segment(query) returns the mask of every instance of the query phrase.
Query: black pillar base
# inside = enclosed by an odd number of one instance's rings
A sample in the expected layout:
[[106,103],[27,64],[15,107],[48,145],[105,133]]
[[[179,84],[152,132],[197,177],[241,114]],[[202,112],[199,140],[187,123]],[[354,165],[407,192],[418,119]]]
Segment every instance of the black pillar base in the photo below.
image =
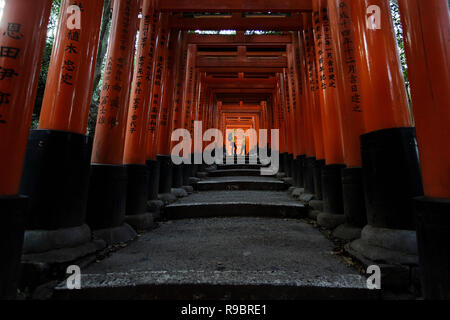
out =
[[286,177],[292,177],[292,167],[293,155],[291,154],[287,154],[285,160],[285,169]]
[[126,215],[129,216],[135,215],[139,215],[143,214],[147,212],[148,191],[149,177],[149,170],[146,165],[130,164],[126,165],[128,176],[127,190],[126,207]]
[[362,177],[362,168],[358,167],[353,167],[351,168],[344,168],[341,173],[342,177],[342,187],[344,211],[346,218],[347,223],[351,226],[362,228],[367,224],[367,218],[364,197],[364,193]]
[[322,170],[325,165],[325,160],[315,160],[314,165],[313,171],[314,185],[314,192],[316,200],[321,200],[323,199],[322,178]]
[[30,206],[26,219],[26,230],[53,230],[77,227],[83,225],[85,221],[89,184],[92,141],[87,136],[74,133],[50,130],[33,130],[30,134],[19,193],[30,197]]
[[127,167],[122,165],[111,165],[91,164],[91,174],[89,190],[89,195],[86,221],[92,230],[97,230],[117,227],[122,225],[125,219],[126,204],[127,196]]
[[293,154],[291,154],[289,160],[291,169],[290,167],[290,171],[291,175],[290,177],[294,179],[295,179],[295,163],[296,157],[295,159]]
[[193,169],[193,165],[191,164],[184,164],[183,167],[183,186],[189,186],[190,184],[189,178],[192,176]]
[[158,200],[159,185],[160,173],[160,163],[156,160],[148,160],[147,159],[146,164],[149,170],[149,174],[148,193],[148,200]]
[[280,157],[279,172],[281,172],[285,173],[286,171],[286,161],[287,153],[280,153],[279,155]]
[[158,155],[157,160],[160,164],[160,170],[159,189],[159,193],[162,194],[171,193],[173,176],[173,165],[172,161],[171,156],[167,155]]
[[18,284],[20,276],[20,264],[22,252],[22,248],[24,239],[25,219],[25,215],[28,205],[28,198],[23,196],[17,196],[13,197],[0,197],[0,211],[2,219],[2,223],[0,223],[0,249],[2,253],[2,257],[0,265],[0,300],[12,300],[16,298]]
[[414,128],[394,128],[367,133],[361,136],[363,172],[363,177],[368,221],[369,225],[376,227],[409,230],[415,229],[413,215],[412,199],[423,195],[423,190]]
[[294,161],[294,185],[295,187],[304,188],[303,166],[303,163],[306,157],[305,155],[298,155]]
[[175,188],[181,188],[183,185],[183,164],[179,164],[181,165],[173,165],[173,169],[172,186]]
[[310,194],[314,194],[315,192],[314,177],[314,166],[316,161],[316,157],[306,157],[303,163],[303,169],[304,183],[305,193]]
[[322,189],[324,212],[326,213],[343,215],[344,213],[343,201],[342,180],[341,172],[346,166],[342,164],[333,164],[331,165],[325,165],[322,169]]
[[414,206],[416,218],[417,237],[420,267],[422,282],[423,294],[426,299],[431,299],[450,300],[450,242],[448,239],[450,232],[450,199],[441,199],[425,197],[414,198]]

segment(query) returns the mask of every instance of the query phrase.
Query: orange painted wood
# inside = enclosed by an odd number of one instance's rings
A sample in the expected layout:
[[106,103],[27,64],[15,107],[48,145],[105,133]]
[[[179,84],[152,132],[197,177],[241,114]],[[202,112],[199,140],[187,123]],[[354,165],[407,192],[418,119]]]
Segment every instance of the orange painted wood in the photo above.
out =
[[132,70],[137,29],[136,28],[139,10],[139,0],[133,0],[129,1],[113,0],[113,13],[111,29],[108,43],[109,43],[105,65],[102,90],[100,96],[100,104],[98,110],[97,122],[92,154],[92,163],[107,164],[122,164],[126,130],[129,98],[132,76]]
[[322,124],[322,118],[320,106],[319,94],[318,71],[316,63],[314,37],[313,33],[312,18],[312,14],[304,14],[303,18],[305,29],[303,37],[304,37],[305,48],[309,85],[308,85],[310,92],[309,96],[310,100],[309,108],[310,112],[310,121],[313,131],[313,135],[315,150],[315,155],[317,160],[325,160]]
[[299,153],[300,137],[298,134],[298,111],[297,84],[295,78],[295,70],[293,51],[293,45],[289,44],[287,47],[288,67],[286,70],[286,83],[288,92],[289,104],[290,108],[289,110],[290,114],[290,118],[291,134],[293,134],[292,144],[293,142],[292,151],[295,158]]
[[156,35],[158,16],[154,10],[153,0],[143,0],[142,15],[139,30],[139,36],[133,78],[131,93],[128,110],[128,116],[123,164],[145,164],[146,160],[146,150],[148,127],[148,123],[150,108],[152,84],[153,84],[154,52],[156,41]]
[[182,32],[171,32],[168,51],[169,53],[167,61],[166,59],[165,75],[166,81],[164,81],[162,104],[161,111],[159,117],[159,128],[157,150],[157,154],[162,155],[170,155],[170,142],[172,126],[172,116],[175,111],[175,91],[177,83],[177,70],[179,66],[180,55],[182,48],[181,38]]
[[[365,132],[371,132],[384,129],[400,127],[410,127],[412,124],[398,52],[391,13],[389,0],[356,0],[350,2],[352,14],[352,23],[354,27],[358,53],[357,58],[357,63],[361,79],[362,100],[364,107]],[[367,10],[369,5],[377,5],[380,9],[380,29],[367,29]]]
[[0,29],[5,33],[0,35],[1,52],[0,57],[0,148],[0,196],[13,196],[18,194],[20,182],[36,94],[45,40],[47,33],[47,27],[52,0],[35,0],[31,2],[27,0],[8,0],[5,5],[0,23]]
[[302,124],[303,126],[303,132],[305,143],[305,154],[309,157],[315,157],[315,150],[313,134],[311,114],[310,105],[311,104],[310,95],[311,95],[307,68],[308,66],[306,59],[306,51],[305,44],[303,36],[303,31],[297,33],[298,38],[299,60],[300,69],[299,74],[302,85],[302,106],[304,115]]
[[[181,118],[183,101],[183,92],[185,76],[186,72],[187,54],[187,36],[185,32],[180,31],[177,38],[178,44],[178,48],[176,51],[175,57],[176,65],[175,69],[176,75],[176,81],[174,91],[174,95],[172,119],[172,123],[171,127],[173,131],[174,130],[181,128],[183,122]],[[171,151],[177,143],[176,141],[169,141]]]
[[291,104],[288,82],[288,71],[285,69],[283,73],[282,81],[284,96],[285,116],[287,124],[287,145],[288,153],[293,154],[296,152],[295,146],[296,142],[296,138],[294,128],[295,124],[294,122],[293,107]]
[[170,30],[168,27],[168,15],[160,13],[158,28],[158,34],[155,48],[154,71],[152,93],[150,103],[150,116],[148,120],[148,132],[146,150],[147,148],[147,155],[146,153],[147,160],[156,160],[159,128],[160,124],[159,120],[161,115],[164,90],[166,89],[167,73],[166,74],[167,66],[167,60],[169,56],[169,44]]
[[360,77],[356,61],[357,49],[355,45],[354,32],[351,21],[352,12],[350,6],[351,0],[328,0],[330,21],[332,34],[332,42],[335,54],[335,58],[337,70],[337,82],[339,90],[340,108],[342,117],[343,131],[343,147],[345,164],[349,167],[359,167],[362,165],[360,136],[364,133],[364,128],[363,105],[361,99]]
[[425,196],[450,199],[450,148],[448,147],[450,139],[450,109],[449,105],[450,97],[450,56],[449,33],[450,27],[448,2],[444,0],[430,0],[425,2],[418,0],[400,0],[399,5],[405,36],[405,45],[411,88],[413,109],[415,118]]
[[278,48],[289,43],[291,43],[292,39],[290,34],[272,35],[240,35],[239,33],[235,35],[215,35],[193,34],[188,34],[188,42],[192,44],[212,46],[229,46],[244,45],[248,46],[259,45],[263,44],[265,48],[270,48],[274,47]]
[[[279,149],[280,153],[284,153],[287,152],[286,145],[287,135],[286,124],[284,114],[284,109],[282,105],[282,102],[280,81],[277,81],[277,89],[274,95],[275,97],[275,105],[277,117],[278,126],[274,127],[280,130],[279,134],[280,140],[279,145]],[[277,80],[279,80],[281,74],[277,74]]]
[[337,70],[336,54],[332,44],[331,29],[328,12],[327,0],[313,0],[313,19],[315,43],[317,68],[318,69],[319,95],[321,108],[325,156],[326,164],[343,164],[344,160],[342,136],[343,134],[339,95],[337,84]]
[[196,55],[197,47],[196,45],[188,45],[188,49],[187,64],[185,78],[185,87],[183,96],[183,100],[182,117],[183,123],[182,128],[189,130],[190,128],[190,121],[191,111],[193,107],[193,103],[195,88],[195,67],[196,67],[195,63],[196,59],[195,60]]
[[311,0],[298,0],[294,1],[290,0],[215,0],[199,0],[195,1],[187,0],[158,0],[158,9],[162,11],[171,12],[253,12],[290,12],[309,11],[312,9],[311,4]]
[[232,16],[225,18],[221,17],[201,18],[184,18],[178,15],[171,16],[170,23],[171,28],[179,30],[218,30],[219,27],[222,30],[258,30],[281,31],[289,31],[298,30],[302,26],[299,22],[298,14],[294,14],[289,17],[262,17],[264,18],[252,17]]
[[39,129],[58,130],[86,134],[92,91],[95,66],[96,62],[103,4],[105,0],[94,0],[84,1],[81,16],[81,30],[68,29],[68,20],[72,15],[67,13],[67,8],[80,2],[76,0],[63,0],[61,3],[60,16],[49,68],[45,92],[40,116]]

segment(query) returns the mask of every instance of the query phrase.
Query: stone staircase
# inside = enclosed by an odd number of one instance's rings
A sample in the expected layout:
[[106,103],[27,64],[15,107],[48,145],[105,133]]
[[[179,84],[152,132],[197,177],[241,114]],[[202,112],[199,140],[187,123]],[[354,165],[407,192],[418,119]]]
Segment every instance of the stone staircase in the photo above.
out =
[[288,184],[274,177],[263,177],[258,174],[262,164],[251,164],[229,165],[225,164],[209,168],[194,188],[198,191],[166,207],[159,228],[141,235],[138,240],[107,258],[82,270],[82,290],[68,290],[64,282],[54,289],[55,299],[221,299],[264,299],[268,300],[289,299],[379,299],[378,292],[366,288],[366,278],[345,263],[344,259],[333,252],[334,246],[315,228],[303,220],[307,215],[306,207],[288,195]]

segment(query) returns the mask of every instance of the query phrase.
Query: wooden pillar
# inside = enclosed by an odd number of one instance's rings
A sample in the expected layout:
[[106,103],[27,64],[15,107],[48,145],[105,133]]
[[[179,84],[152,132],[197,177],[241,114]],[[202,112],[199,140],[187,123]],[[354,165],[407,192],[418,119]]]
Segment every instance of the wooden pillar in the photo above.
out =
[[2,252],[2,261],[0,265],[0,299],[16,299],[20,263],[24,234],[24,226],[23,222],[28,202],[26,197],[19,196],[19,187],[25,155],[26,147],[36,93],[51,4],[50,0],[38,0],[31,3],[26,0],[10,0],[5,3],[0,24],[0,29],[5,31],[0,37],[0,63],[1,67],[0,88],[0,209],[2,215],[2,221],[0,225],[0,252]]
[[339,94],[337,84],[337,67],[335,51],[332,44],[331,29],[329,20],[327,0],[313,0],[313,19],[316,55],[319,80],[319,93],[321,109],[324,141],[324,147],[326,164],[322,169],[322,189],[324,205],[323,214],[335,214],[342,215],[341,219],[336,219],[334,224],[327,227],[335,228],[340,221],[344,222],[344,215],[342,189],[341,170],[345,167],[342,142],[342,123],[339,102]]
[[138,16],[139,12],[139,0],[126,1],[114,0],[111,26],[105,63],[105,69],[100,97],[95,135],[91,161],[91,172],[87,213],[87,223],[94,230],[103,230],[97,235],[109,243],[111,238],[106,230],[123,226],[127,209],[127,167],[123,165],[123,158],[132,72],[132,67],[134,58]]
[[147,160],[156,160],[157,151],[158,135],[160,115],[161,115],[164,92],[166,88],[167,76],[166,70],[167,68],[167,60],[169,56],[169,44],[170,30],[168,26],[168,15],[164,13],[160,13],[158,28],[158,35],[155,49],[154,72],[152,95],[150,102],[150,113],[147,142]]
[[361,101],[360,78],[356,61],[357,50],[355,46],[354,31],[352,27],[351,19],[350,0],[328,0],[329,16],[332,34],[332,43],[335,55],[336,75],[336,79],[339,92],[339,106],[344,130],[342,135],[343,141],[344,161],[347,166],[342,172],[344,209],[344,213],[346,217],[346,222],[350,227],[362,228],[367,224],[366,211],[364,200],[363,184],[362,177],[361,148],[360,137],[364,132],[363,106]]
[[310,112],[310,89],[307,69],[308,65],[306,59],[306,51],[303,35],[303,31],[299,31],[297,35],[298,39],[299,60],[299,86],[301,86],[301,95],[302,97],[301,102],[304,116],[303,117],[302,125],[305,144],[305,157],[314,157],[315,155],[314,143],[313,134],[311,123]]
[[[171,193],[173,170],[171,158],[169,154],[158,154],[160,138],[164,140],[167,136],[170,129],[167,119],[168,115],[168,106],[164,105],[172,98],[169,98],[172,93],[171,75],[170,46],[170,40],[173,39],[168,23],[169,15],[165,13],[160,13],[158,36],[155,50],[156,54],[154,64],[154,75],[151,105],[147,143],[147,161],[157,161],[160,170],[159,177],[151,177],[151,185],[153,180],[158,189],[158,193],[165,194]],[[168,141],[163,144],[168,146]]]
[[[181,118],[181,125],[180,127],[189,131],[190,131],[190,119],[193,100],[194,94],[195,67],[196,63],[197,51],[197,46],[194,44],[189,44],[188,47],[186,59],[186,69],[184,75],[184,87],[182,99]],[[184,163],[183,170],[183,185],[187,186],[191,184],[189,180],[193,173],[192,154],[183,154]]]
[[158,17],[152,0],[144,0],[142,3],[142,17],[140,23],[135,65],[128,109],[127,129],[125,135],[125,145],[123,162],[128,168],[127,204],[134,204],[136,207],[132,211],[129,205],[127,211],[128,216],[138,215],[145,211],[147,200],[156,200],[158,195],[150,194],[149,174],[155,174],[156,168],[150,164],[146,165],[146,153],[147,137],[151,98],[151,92],[153,81],[153,75],[156,38],[156,32]]
[[[80,1],[72,0],[62,0],[61,5],[60,17],[55,38],[40,117],[39,130],[32,131],[30,135],[21,186],[21,192],[31,197],[27,226],[27,230],[33,230],[25,233],[24,252],[39,252],[60,248],[57,244],[62,242],[66,247],[74,247],[91,240],[90,228],[85,224],[85,219],[89,181],[91,152],[90,141],[86,133],[100,29],[103,4],[103,0],[84,1],[79,8]],[[56,235],[52,230],[59,230]],[[75,23],[78,19],[80,26]]]
[[[280,143],[279,147],[280,155],[285,154],[283,153],[287,152],[286,143],[287,136],[286,125],[284,115],[284,109],[282,103],[280,76],[281,75],[277,74],[277,86],[275,94],[275,96],[277,115],[278,126],[275,128],[279,128],[280,132]],[[284,171],[282,166],[283,162],[280,161],[280,171]]]
[[[415,130],[411,126],[411,120],[403,77],[401,71],[389,0],[358,0],[349,2],[352,13],[352,22],[355,29],[355,41],[357,45],[357,63],[361,78],[361,89],[364,112],[365,134],[361,137],[363,171],[365,187],[368,222],[370,226],[399,229],[413,229],[412,198],[423,194],[415,136]],[[375,21],[368,23],[367,14],[369,10],[374,10]]]
[[305,175],[308,182],[308,186],[305,186],[306,192],[315,194],[317,200],[322,200],[322,181],[321,174],[322,168],[325,164],[324,143],[319,93],[319,85],[318,72],[315,49],[312,19],[312,14],[303,13],[303,18],[304,30],[303,34],[305,46],[305,51],[309,84],[308,84],[310,104],[309,103],[310,113],[310,123],[313,130],[313,137],[315,149],[315,157],[309,157],[305,160],[306,164]]
[[[181,117],[183,90],[184,82],[183,82],[186,70],[187,50],[187,36],[186,32],[180,31],[177,34],[177,44],[174,57],[175,61],[175,68],[174,66],[175,77],[173,105],[173,110],[171,118],[171,127],[173,131],[180,128],[182,124]],[[174,165],[173,174],[173,188],[179,188],[183,186],[183,165]],[[171,151],[177,142],[171,141],[171,132],[169,132],[169,139],[168,143],[170,147]]]
[[426,299],[450,299],[450,248],[448,237],[450,230],[450,150],[447,146],[450,139],[450,111],[448,105],[450,100],[449,33],[450,27],[448,2],[444,0],[434,0],[426,2],[415,0],[399,0],[399,6],[405,37],[405,47],[412,98],[412,103],[415,119],[422,174],[423,178],[425,197],[418,198],[415,203],[418,243],[423,292]]

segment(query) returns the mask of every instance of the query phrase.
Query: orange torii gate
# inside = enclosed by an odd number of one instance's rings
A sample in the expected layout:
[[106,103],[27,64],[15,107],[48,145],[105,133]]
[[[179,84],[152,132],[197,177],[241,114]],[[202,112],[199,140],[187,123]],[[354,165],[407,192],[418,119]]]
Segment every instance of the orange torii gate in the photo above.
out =
[[[3,12],[0,39],[0,210],[6,212],[6,223],[1,234],[2,249],[8,243],[6,262],[13,267],[19,262],[25,228],[23,253],[39,253],[92,243],[91,229],[107,242],[114,243],[132,238],[136,234],[125,222],[140,230],[149,227],[163,205],[174,198],[172,187],[191,190],[192,177],[202,166],[190,163],[173,166],[169,155],[176,142],[171,142],[171,132],[182,127],[193,135],[195,121],[204,121],[203,129],[248,126],[256,121],[261,128],[280,129],[281,168],[297,187],[303,187],[305,199],[325,212],[318,216],[318,223],[330,228],[339,227],[334,234],[350,230],[368,247],[386,229],[393,235],[406,234],[414,244],[417,227],[421,268],[426,298],[448,297],[450,290],[450,264],[448,244],[450,195],[450,152],[444,146],[450,137],[448,43],[445,37],[449,28],[447,0],[431,0],[425,5],[419,0],[399,0],[411,86],[414,129],[400,65],[388,0],[372,0],[369,4],[379,9],[379,21],[367,22],[368,0],[303,0],[299,1],[249,0],[193,1],[181,0],[113,0],[112,23],[94,142],[86,134],[103,4],[103,0],[82,1],[80,29],[70,27],[73,11],[67,10],[80,4],[80,0],[63,0],[38,129],[31,131],[26,145],[49,14],[52,0],[6,0]],[[258,95],[259,115],[250,122],[221,119],[230,102],[251,100],[236,107],[235,114],[247,116]],[[1,297],[13,297],[16,275],[3,271],[0,276]],[[237,29],[236,35],[198,35],[185,32],[194,29],[212,30],[217,29]],[[245,35],[246,30],[281,31],[273,35]],[[20,218],[26,212],[23,194],[30,197],[29,214],[21,225]],[[276,17],[252,17],[251,13],[284,12]],[[192,160],[201,150],[194,147],[183,158]],[[204,12],[221,12],[220,18],[199,16]],[[137,46],[134,37],[139,27]],[[136,44],[136,61],[132,65]],[[414,210],[419,218],[414,222]],[[392,250],[403,250],[395,245]]]

